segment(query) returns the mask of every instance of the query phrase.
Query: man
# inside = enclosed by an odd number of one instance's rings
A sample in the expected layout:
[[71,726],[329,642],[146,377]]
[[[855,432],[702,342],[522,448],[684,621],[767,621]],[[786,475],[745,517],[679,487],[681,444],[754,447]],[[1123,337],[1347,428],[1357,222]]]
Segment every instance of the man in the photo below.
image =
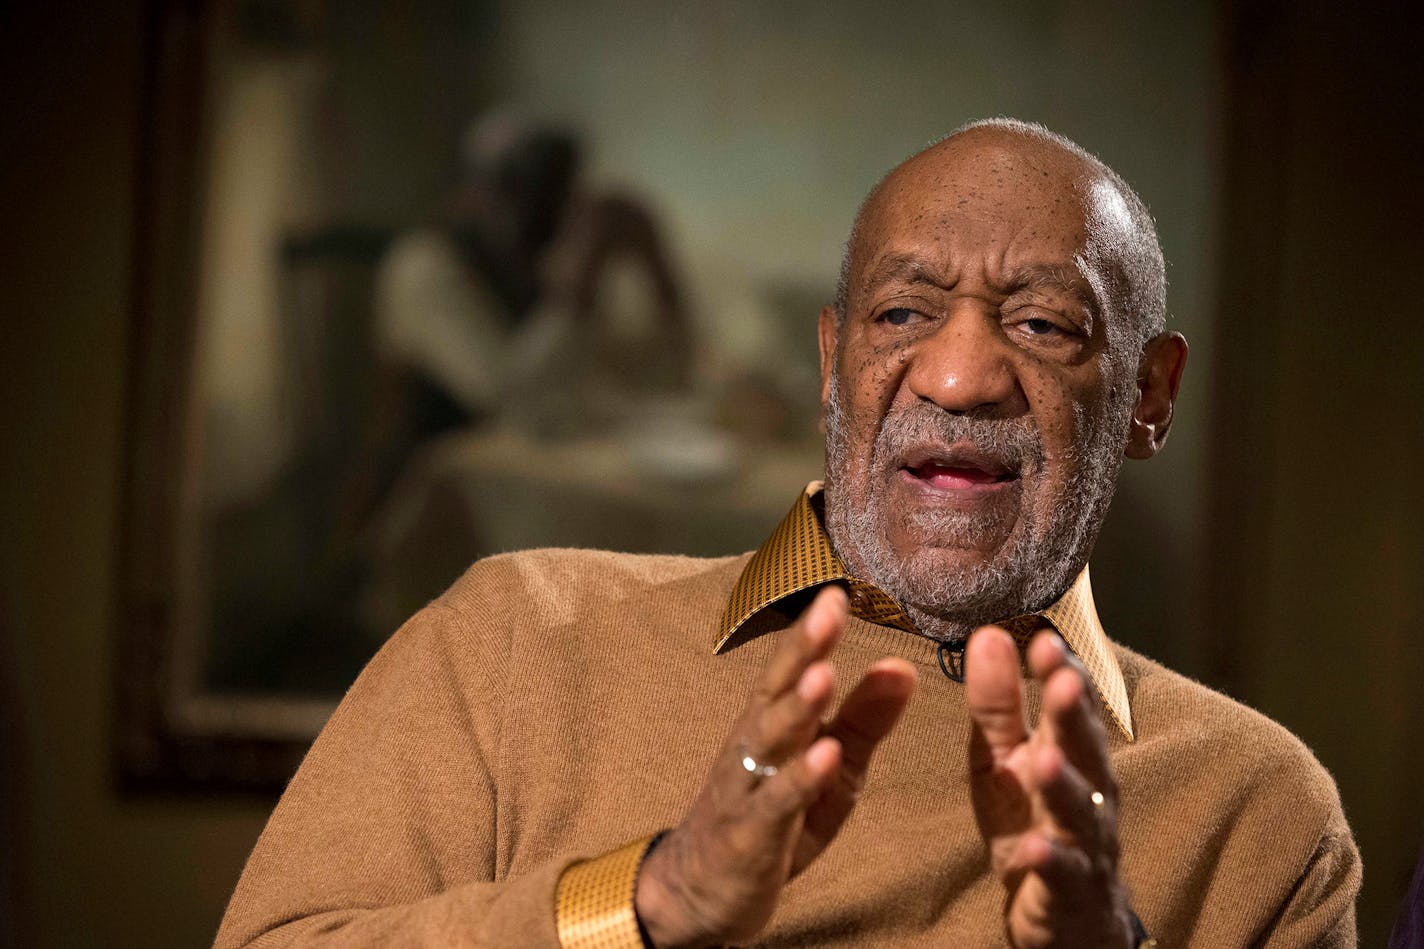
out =
[[[1096,620],[1086,566],[1122,457],[1150,458],[1169,430],[1186,343],[1163,329],[1164,267],[1149,216],[1126,183],[1076,146],[1036,126],[1003,120],[972,125],[898,166],[869,196],[851,232],[837,303],[819,317],[828,467],[824,494],[814,484],[756,554],[710,561],[547,550],[485,560],[397,634],[350,691],[284,796],[249,863],[219,935],[220,944],[433,942],[458,945],[675,946],[721,945],[1130,946],[1156,936],[1168,945],[1352,946],[1360,864],[1332,782],[1301,744],[1264,718],[1107,640]],[[855,684],[836,705],[836,679]]]

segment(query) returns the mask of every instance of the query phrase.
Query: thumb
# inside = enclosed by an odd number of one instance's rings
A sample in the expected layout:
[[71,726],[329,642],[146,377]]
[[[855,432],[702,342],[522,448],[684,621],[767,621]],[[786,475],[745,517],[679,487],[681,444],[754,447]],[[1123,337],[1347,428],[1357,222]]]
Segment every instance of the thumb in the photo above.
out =
[[1013,638],[1000,627],[986,626],[975,631],[968,641],[965,654],[965,682],[966,702],[976,733],[971,744],[971,773],[990,771],[1028,738],[1024,717],[1024,705],[1018,649]]

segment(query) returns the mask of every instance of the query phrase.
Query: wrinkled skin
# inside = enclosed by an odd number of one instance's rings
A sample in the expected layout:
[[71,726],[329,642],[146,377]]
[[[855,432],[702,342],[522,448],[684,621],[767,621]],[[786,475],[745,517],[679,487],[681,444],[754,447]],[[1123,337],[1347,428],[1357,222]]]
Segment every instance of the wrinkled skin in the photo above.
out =
[[[1114,214],[1099,208],[1082,161],[1055,147],[971,133],[911,159],[882,183],[863,212],[855,241],[845,314],[822,312],[820,330],[828,442],[826,523],[838,551],[854,572],[894,593],[930,635],[961,640],[978,624],[1044,606],[1062,592],[1085,561],[1110,500],[1137,392],[1126,320],[1113,310],[1119,298],[1107,248],[1121,238]],[[974,490],[941,491],[903,469],[926,455],[955,461],[960,454],[1004,478]]]

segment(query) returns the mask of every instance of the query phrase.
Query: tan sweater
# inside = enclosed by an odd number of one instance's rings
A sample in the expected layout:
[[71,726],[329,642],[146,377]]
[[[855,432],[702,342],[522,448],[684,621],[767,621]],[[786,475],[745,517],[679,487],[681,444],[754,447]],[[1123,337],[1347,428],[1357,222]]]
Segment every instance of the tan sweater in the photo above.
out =
[[[773,633],[713,656],[714,629],[746,557],[709,560],[546,549],[483,560],[393,637],[355,683],[285,792],[249,861],[218,933],[218,946],[313,944],[557,947],[553,893],[566,866],[676,823],[692,799],[773,644]],[[1353,946],[1360,863],[1332,781],[1299,740],[1259,714],[1118,646],[1136,727],[1136,742],[1108,729],[1112,761],[1122,789],[1122,874],[1139,917],[1164,946]],[[894,652],[919,665],[922,679],[903,721],[878,752],[858,809],[825,855],[786,888],[777,913],[756,946],[1002,946],[1002,887],[991,875],[969,806],[966,759],[969,725],[961,687],[938,673],[932,643],[910,633],[853,619],[834,658],[840,683],[854,682],[875,659]]]

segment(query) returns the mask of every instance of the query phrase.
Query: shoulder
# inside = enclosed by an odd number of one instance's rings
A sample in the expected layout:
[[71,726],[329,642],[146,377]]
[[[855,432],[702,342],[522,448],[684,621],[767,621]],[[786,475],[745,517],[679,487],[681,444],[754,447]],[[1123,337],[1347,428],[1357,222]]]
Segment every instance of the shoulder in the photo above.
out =
[[1323,830],[1343,816],[1334,779],[1305,744],[1281,724],[1243,703],[1119,645],[1115,648],[1127,683],[1139,751],[1154,757],[1165,757],[1194,772],[1189,781],[1202,789],[1215,788],[1222,797],[1235,800],[1240,807],[1250,810],[1256,802],[1270,802],[1273,807],[1289,800],[1300,820]]
[[1128,687],[1137,740],[1115,746],[1112,763],[1121,788],[1124,838],[1137,840],[1133,866],[1149,913],[1163,925],[1193,931],[1192,943],[1324,945],[1323,933],[1353,927],[1352,904],[1360,882],[1360,859],[1332,776],[1303,742],[1279,723],[1236,700],[1120,646],[1117,653]]
[[715,630],[745,558],[741,557],[706,559],[675,556],[632,555],[593,550],[539,549],[495,556],[477,562],[424,612],[439,626],[431,633],[457,670],[476,670],[481,677],[467,692],[470,703],[488,703],[490,694],[519,693],[524,715],[542,716],[547,703],[561,696],[586,695],[588,709],[609,698],[611,683],[639,680],[651,684],[671,677],[692,678],[702,673],[711,657]]
[[748,555],[713,558],[622,553],[587,549],[545,548],[502,554],[476,561],[435,603],[460,615],[482,615],[513,610],[525,615],[537,615],[545,626],[560,625],[594,608],[636,609],[645,602],[665,601],[670,597],[709,603],[727,598]]
[[629,641],[666,645],[682,638],[704,644],[709,654],[712,632],[747,555],[719,558],[643,555],[576,549],[535,549],[488,557],[473,564],[448,590],[409,619],[387,642],[362,676],[369,678],[386,670],[412,666],[447,669],[458,678],[481,677],[472,693],[496,690],[507,676],[521,674],[525,666],[537,665],[543,676],[562,671],[578,676],[602,662],[627,662]]

